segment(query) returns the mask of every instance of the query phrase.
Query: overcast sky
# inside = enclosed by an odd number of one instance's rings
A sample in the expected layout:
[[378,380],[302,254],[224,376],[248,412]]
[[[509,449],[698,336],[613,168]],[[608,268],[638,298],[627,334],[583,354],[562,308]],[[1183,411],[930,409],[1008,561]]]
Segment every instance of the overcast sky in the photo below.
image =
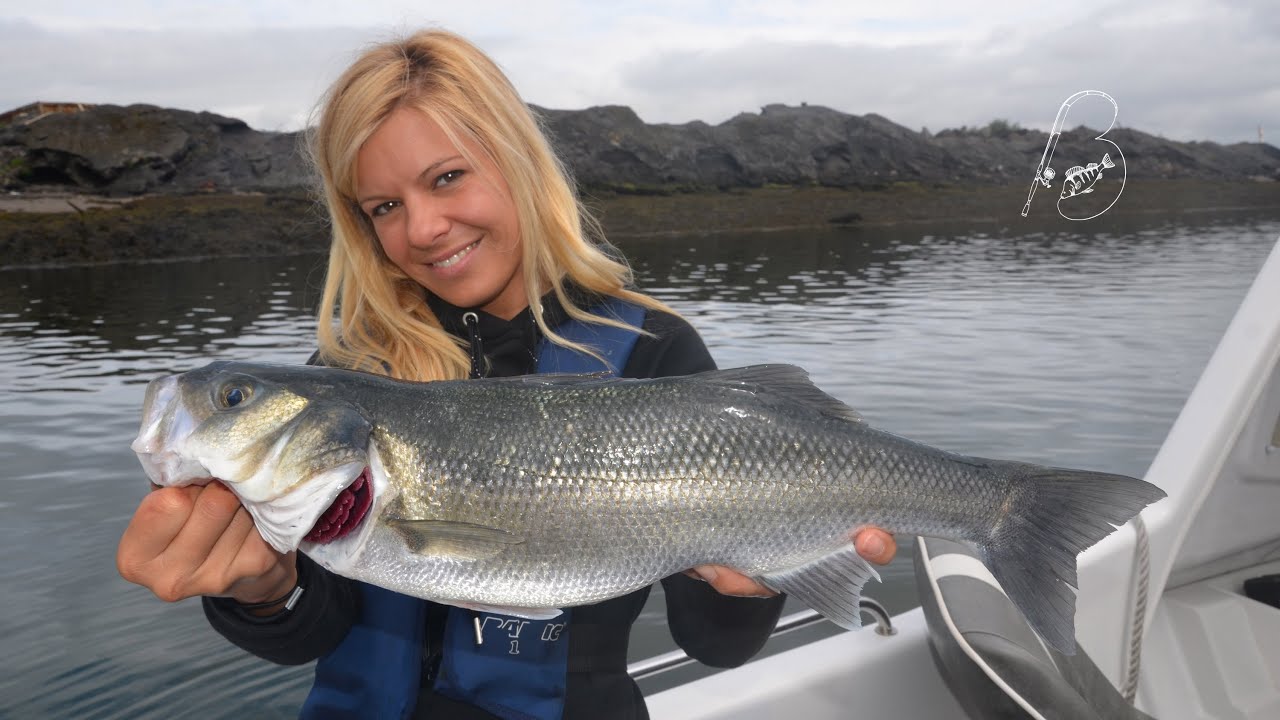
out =
[[[1261,124],[1268,143],[1280,144],[1280,11],[1275,0],[1073,0],[1052,3],[1005,0],[969,3],[939,0],[768,2],[693,1],[595,2],[588,0],[437,2],[430,0],[230,0],[200,4],[157,0],[0,0],[0,111],[38,100],[129,104],[141,102],[239,117],[260,130],[292,130],[303,126],[321,93],[362,46],[425,26],[441,26],[470,37],[503,66],[527,101],[547,107],[573,109],[605,104],[628,104],[647,122],[721,121],[769,103],[823,105],[854,114],[878,113],[913,129],[983,125],[996,117],[1047,130],[1062,100],[1081,89],[1104,90],[1118,101],[1120,124],[1180,140],[1255,141]],[[1068,124],[1107,124],[1073,110]]]

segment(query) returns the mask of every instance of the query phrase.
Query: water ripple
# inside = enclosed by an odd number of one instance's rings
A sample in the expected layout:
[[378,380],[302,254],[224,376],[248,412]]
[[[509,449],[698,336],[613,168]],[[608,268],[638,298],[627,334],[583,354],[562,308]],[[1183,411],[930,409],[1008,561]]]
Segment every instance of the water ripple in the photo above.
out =
[[[1280,228],[1280,222],[1266,218],[1178,226],[1160,222],[1111,233],[967,233],[924,227],[792,235],[656,239],[626,247],[641,285],[685,315],[700,330],[721,366],[785,361],[806,367],[818,384],[887,429],[957,451],[1142,474]],[[5,468],[0,506],[0,544],[16,551],[0,554],[0,634],[0,696],[12,717],[140,718],[193,717],[293,717],[311,680],[310,668],[275,668],[232,647],[209,629],[195,601],[167,605],[116,576],[114,546],[147,486],[129,447],[146,381],[224,357],[300,363],[311,351],[320,257],[6,272],[0,286],[0,466]],[[632,653],[649,654],[670,648],[657,592],[636,633]],[[898,610],[913,602],[909,562],[897,562],[872,593]]]

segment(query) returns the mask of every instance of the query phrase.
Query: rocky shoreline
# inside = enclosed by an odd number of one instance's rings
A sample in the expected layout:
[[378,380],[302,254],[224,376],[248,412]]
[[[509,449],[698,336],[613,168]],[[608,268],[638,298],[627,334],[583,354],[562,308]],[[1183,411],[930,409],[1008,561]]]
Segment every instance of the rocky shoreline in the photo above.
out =
[[[735,232],[790,228],[829,228],[911,222],[1020,223],[1027,227],[1070,227],[1053,209],[1057,187],[1041,190],[1030,218],[1019,217],[1030,179],[1046,143],[1047,135],[998,120],[982,128],[916,132],[873,114],[855,116],[820,107],[772,105],[713,126],[698,122],[679,125],[646,124],[625,106],[576,111],[538,110],[588,205],[600,217],[610,237],[630,241],[658,234]],[[136,105],[103,106],[0,128],[0,267],[324,252],[327,244],[327,218],[315,201],[301,134],[260,132],[233,117]],[[1263,143],[1180,143],[1125,128],[1107,134],[1124,148],[1128,183],[1109,215],[1173,213],[1196,209],[1280,207],[1280,149]],[[1058,143],[1083,143],[1091,154],[1094,132],[1080,128],[1064,133]]]
[[[51,266],[238,256],[270,256],[327,252],[328,224],[323,208],[308,192],[298,192],[177,195],[153,195],[128,199],[49,194],[0,197],[0,267]],[[1028,231],[1081,230],[1081,226],[1058,217],[1048,197],[1026,219],[1020,216],[1026,185],[957,186],[898,183],[879,189],[808,187],[773,187],[652,195],[589,191],[585,202],[600,219],[608,237],[623,247],[652,236],[805,229],[871,228],[908,223],[941,224],[951,228],[1023,228]],[[1257,211],[1280,217],[1280,183],[1218,182],[1195,180],[1152,180],[1130,183],[1101,223],[1124,217],[1180,214],[1204,211]]]

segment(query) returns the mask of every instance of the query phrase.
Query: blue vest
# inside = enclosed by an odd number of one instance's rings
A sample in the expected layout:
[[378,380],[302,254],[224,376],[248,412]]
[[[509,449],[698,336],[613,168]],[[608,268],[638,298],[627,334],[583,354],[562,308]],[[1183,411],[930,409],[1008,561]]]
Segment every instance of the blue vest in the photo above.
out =
[[[569,608],[552,620],[536,621],[489,613],[477,614],[451,606],[444,633],[444,650],[434,691],[476,706],[507,720],[558,720],[563,714],[568,646]],[[337,718],[409,718],[413,713],[419,690],[427,602],[365,583],[356,582],[362,597],[362,613],[340,645],[316,663],[314,685],[299,714],[306,720]],[[638,336],[638,332],[569,320],[554,330],[570,341],[593,348],[608,363],[543,340],[539,347],[536,370],[540,373],[618,373],[625,365]],[[594,314],[614,318],[638,330],[643,324],[644,308],[611,298],[589,310]],[[484,643],[476,645],[475,620],[481,623]]]

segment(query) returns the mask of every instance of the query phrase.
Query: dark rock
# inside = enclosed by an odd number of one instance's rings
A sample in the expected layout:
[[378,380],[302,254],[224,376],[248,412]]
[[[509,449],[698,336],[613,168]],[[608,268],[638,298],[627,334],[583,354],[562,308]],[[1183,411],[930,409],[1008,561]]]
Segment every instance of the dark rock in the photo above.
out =
[[[1100,161],[1103,154],[1109,152],[1116,161],[1117,147],[1123,156],[1128,178],[1153,179],[1244,180],[1252,176],[1263,176],[1280,180],[1280,149],[1270,145],[1257,143],[1241,143],[1226,145],[1210,142],[1176,142],[1128,128],[1113,129],[1104,136],[1117,146],[1095,139],[1100,131],[1082,127],[1061,133],[1052,164],[1058,171],[1056,182],[1060,184],[1067,169],[1072,165]],[[933,139],[963,166],[986,164],[990,176],[1017,179],[1025,176],[1029,182],[1043,154],[1048,138],[1046,133],[1021,129],[1006,130],[1003,137],[994,136],[985,129],[940,131]]]
[[147,105],[118,106],[102,105],[74,114],[53,114],[29,125],[18,125],[5,129],[0,137],[0,146],[24,149],[24,175],[3,179],[9,187],[30,186],[113,195],[207,191],[270,191],[308,186],[311,176],[298,150],[300,137],[295,133],[271,133],[255,131],[239,120],[213,114],[164,109]]
[[861,214],[857,212],[850,212],[833,217],[828,220],[829,224],[840,225],[852,225],[860,222],[864,219]]
[[[645,124],[630,108],[611,106],[578,111],[540,110],[558,150],[582,185],[631,191],[651,185],[697,188],[757,187],[772,184],[875,188],[902,181],[934,183],[1002,183],[1032,178],[1048,139],[1047,133],[1024,129],[1005,121],[995,121],[984,128],[916,132],[875,114],[855,116],[818,106],[768,105],[758,113],[743,113],[715,127],[698,121],[681,125]],[[1116,129],[1107,134],[1123,151],[1131,178],[1230,180],[1269,178],[1280,180],[1280,148],[1255,142],[1224,145],[1208,142],[1178,143],[1130,129]],[[1096,146],[1103,153],[1110,147],[1094,139],[1098,132],[1080,128],[1062,133],[1053,164],[1060,165],[1059,176]]]
[[925,141],[921,135],[873,114],[861,118],[818,106],[795,107],[768,105],[759,114],[743,113],[715,127],[697,121],[681,125],[645,124],[629,108],[601,107],[578,111],[539,110],[558,150],[583,186],[614,187],[626,185],[678,185],[697,188],[759,187],[767,184],[850,186],[874,185],[897,179],[923,179],[943,173],[950,158],[942,149]]
[[[699,121],[678,125],[645,123],[628,107],[608,106],[572,111],[537,109],[558,151],[581,187],[645,194],[776,185],[876,188],[902,182],[984,184],[1030,181],[1046,145],[1047,135],[998,120],[983,128],[917,132],[874,114],[856,116],[817,106],[768,105],[758,113],[743,113],[715,127]],[[257,132],[238,120],[213,114],[135,106],[98,106],[78,113],[50,115],[30,124],[0,128],[0,186],[8,190],[48,190],[109,195],[293,190],[313,186],[311,171],[303,156],[301,133]],[[1108,133],[1123,151],[1129,177],[1215,180],[1280,179],[1280,148],[1258,143],[1175,142],[1127,128]],[[1062,133],[1054,162],[1060,179],[1070,165],[1099,160],[1108,146],[1093,139],[1097,132],[1081,128]]]

